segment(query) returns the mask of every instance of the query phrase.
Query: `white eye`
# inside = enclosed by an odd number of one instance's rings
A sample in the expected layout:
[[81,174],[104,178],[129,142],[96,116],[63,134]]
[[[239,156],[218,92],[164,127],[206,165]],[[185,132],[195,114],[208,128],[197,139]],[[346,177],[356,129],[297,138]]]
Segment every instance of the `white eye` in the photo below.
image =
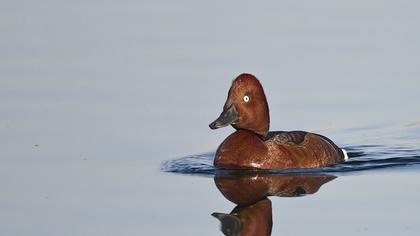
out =
[[249,97],[245,95],[243,98],[244,102],[248,102],[249,101]]

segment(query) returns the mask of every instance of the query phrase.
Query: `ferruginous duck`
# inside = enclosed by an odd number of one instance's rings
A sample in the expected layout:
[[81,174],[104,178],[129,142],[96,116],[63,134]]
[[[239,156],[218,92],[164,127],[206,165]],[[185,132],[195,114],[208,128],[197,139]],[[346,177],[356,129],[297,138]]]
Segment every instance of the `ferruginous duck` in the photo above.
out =
[[218,148],[215,155],[214,162],[215,167],[225,169],[289,169],[316,168],[330,166],[344,161],[348,158],[346,152],[340,148],[329,139],[321,135],[303,131],[273,131],[269,132],[269,125],[270,121],[268,103],[262,86],[256,77],[250,74],[241,74],[233,81],[221,115],[213,122],[209,125],[211,129],[215,129],[231,125],[237,130],[225,139]]

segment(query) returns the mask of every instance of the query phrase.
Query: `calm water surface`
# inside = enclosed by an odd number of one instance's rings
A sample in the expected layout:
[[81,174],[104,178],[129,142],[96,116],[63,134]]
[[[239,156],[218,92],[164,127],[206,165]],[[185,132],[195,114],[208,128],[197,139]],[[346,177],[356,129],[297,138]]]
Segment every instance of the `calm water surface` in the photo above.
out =
[[[0,1],[0,210],[0,235],[222,235],[219,218],[225,217],[225,231],[237,226],[238,220],[222,213],[238,212],[244,215],[249,214],[249,209],[235,205],[257,204],[266,230],[272,218],[272,235],[420,235],[420,167],[419,163],[420,147],[420,66],[419,3],[407,1],[360,1],[342,2],[326,1],[238,2],[152,1],[42,1]],[[243,71],[255,74],[264,86],[271,112],[271,130],[308,130],[326,135],[352,154],[350,161],[332,168],[299,172],[252,173],[248,174],[217,173],[210,164],[216,147],[233,131],[231,127],[211,132],[208,126],[221,112],[231,80]],[[237,194],[245,183],[253,194]]]

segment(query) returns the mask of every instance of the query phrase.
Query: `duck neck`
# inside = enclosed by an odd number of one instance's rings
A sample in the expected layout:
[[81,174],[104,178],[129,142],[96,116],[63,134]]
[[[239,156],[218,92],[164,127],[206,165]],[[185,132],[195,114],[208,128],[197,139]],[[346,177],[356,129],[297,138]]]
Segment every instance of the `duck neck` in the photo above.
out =
[[260,116],[260,117],[257,121],[253,122],[254,125],[248,129],[260,137],[263,138],[268,134],[269,130],[269,125],[270,121],[268,108],[268,106],[264,112],[265,113],[264,116]]
[[240,130],[249,132],[253,134],[259,138],[259,139],[264,140],[268,133],[268,128],[260,131],[253,130],[241,128],[237,128],[237,130]]

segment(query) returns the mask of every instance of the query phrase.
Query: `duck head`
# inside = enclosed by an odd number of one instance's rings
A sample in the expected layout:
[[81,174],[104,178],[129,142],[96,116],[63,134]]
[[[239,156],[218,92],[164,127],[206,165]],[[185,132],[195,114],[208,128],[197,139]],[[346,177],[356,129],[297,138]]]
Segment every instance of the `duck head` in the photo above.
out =
[[223,111],[217,119],[208,126],[212,129],[215,129],[231,125],[237,130],[242,129],[251,131],[259,135],[264,136],[268,133],[269,127],[269,109],[265,94],[262,86],[256,77],[250,74],[242,74],[233,80],[230,90],[229,90],[227,99],[224,106]]

